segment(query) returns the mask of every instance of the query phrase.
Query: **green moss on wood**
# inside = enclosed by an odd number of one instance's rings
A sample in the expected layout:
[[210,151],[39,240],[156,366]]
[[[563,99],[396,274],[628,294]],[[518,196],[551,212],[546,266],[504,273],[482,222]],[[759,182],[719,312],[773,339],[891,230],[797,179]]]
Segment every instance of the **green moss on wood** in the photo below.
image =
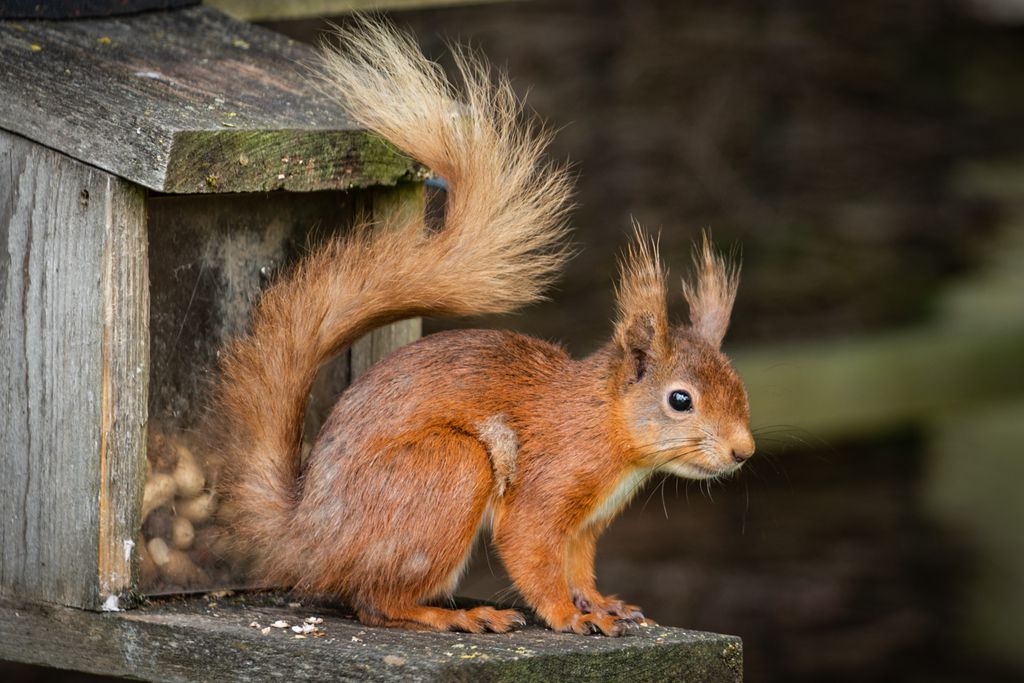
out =
[[[337,104],[306,82],[302,65],[316,62],[313,50],[272,32],[228,18],[207,6],[182,10],[76,22],[27,21],[20,31],[0,21],[0,92],[0,127],[155,191],[173,193],[263,192],[276,189],[307,191],[385,185],[420,176],[423,170],[382,141],[357,128]],[[35,54],[27,46],[38,43],[46,48]],[[118,59],[110,59],[109,49],[116,49]]]
[[182,132],[176,135],[172,145],[164,185],[165,191],[175,193],[258,192],[275,190],[308,191],[387,185],[426,177],[426,170],[380,137],[361,131],[274,130],[270,131],[218,130]]

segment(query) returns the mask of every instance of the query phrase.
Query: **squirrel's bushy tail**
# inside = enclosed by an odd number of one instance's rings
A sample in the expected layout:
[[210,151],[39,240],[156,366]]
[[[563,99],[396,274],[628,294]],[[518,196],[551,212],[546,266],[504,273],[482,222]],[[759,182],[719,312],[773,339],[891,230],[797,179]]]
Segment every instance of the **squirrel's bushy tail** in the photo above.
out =
[[[427,235],[421,215],[400,224],[358,229],[314,252],[264,294],[255,309],[252,333],[233,342],[223,352],[215,409],[221,425],[224,462],[221,491],[234,532],[243,546],[271,554],[276,542],[286,536],[296,501],[303,418],[311,385],[320,366],[365,333],[383,324],[418,315],[459,315],[508,311],[539,298],[564,261],[565,212],[572,187],[566,170],[542,160],[550,135],[537,124],[522,121],[522,106],[503,75],[495,78],[484,61],[460,48],[453,51],[464,86],[458,90],[447,81],[439,67],[424,57],[413,40],[382,21],[363,19],[338,32],[338,47],[324,48],[318,72],[319,83],[359,125],[377,133],[445,179],[450,190],[443,229]],[[265,579],[288,581],[284,563],[264,562]]]

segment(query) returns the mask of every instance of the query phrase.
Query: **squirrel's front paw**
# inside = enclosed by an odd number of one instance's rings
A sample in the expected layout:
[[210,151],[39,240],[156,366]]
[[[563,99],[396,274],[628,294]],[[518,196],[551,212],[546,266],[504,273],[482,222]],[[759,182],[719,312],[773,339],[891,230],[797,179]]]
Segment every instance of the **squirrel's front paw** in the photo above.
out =
[[606,615],[626,620],[643,625],[656,625],[656,622],[645,617],[640,607],[626,603],[614,596],[593,596],[589,598],[575,593],[573,602],[579,611]]
[[633,623],[629,620],[607,614],[595,613],[581,613],[571,616],[566,623],[556,630],[584,635],[597,634],[613,637],[622,636]]

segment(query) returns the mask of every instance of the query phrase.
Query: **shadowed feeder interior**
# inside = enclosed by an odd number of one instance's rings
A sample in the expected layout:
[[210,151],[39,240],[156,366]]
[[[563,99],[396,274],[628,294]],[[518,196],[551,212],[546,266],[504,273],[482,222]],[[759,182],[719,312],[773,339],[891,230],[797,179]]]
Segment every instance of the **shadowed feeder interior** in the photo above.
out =
[[[347,230],[360,217],[377,221],[399,205],[405,210],[422,210],[422,186],[410,183],[394,188],[290,194],[286,193],[154,197],[149,201],[151,307],[150,311],[151,355],[146,479],[141,514],[139,588],[149,594],[246,586],[244,562],[233,556],[216,513],[219,502],[215,489],[220,467],[203,434],[202,425],[207,409],[217,414],[210,395],[220,349],[227,340],[248,330],[253,307],[263,289],[299,258],[329,237]],[[358,375],[388,351],[419,336],[419,321],[405,321],[370,335],[322,369],[312,393],[304,427],[303,455],[307,454],[318,430],[352,374]]]

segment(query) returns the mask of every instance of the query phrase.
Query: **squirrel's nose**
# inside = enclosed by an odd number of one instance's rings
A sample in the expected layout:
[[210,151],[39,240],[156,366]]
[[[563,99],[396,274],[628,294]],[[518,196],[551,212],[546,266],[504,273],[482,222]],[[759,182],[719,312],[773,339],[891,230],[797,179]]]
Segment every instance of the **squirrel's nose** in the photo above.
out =
[[732,456],[735,462],[741,464],[751,457],[755,451],[751,448],[749,449],[732,449]]
[[751,457],[755,451],[755,443],[751,434],[748,433],[742,436],[742,438],[737,439],[732,448],[732,456],[735,462],[741,464]]

